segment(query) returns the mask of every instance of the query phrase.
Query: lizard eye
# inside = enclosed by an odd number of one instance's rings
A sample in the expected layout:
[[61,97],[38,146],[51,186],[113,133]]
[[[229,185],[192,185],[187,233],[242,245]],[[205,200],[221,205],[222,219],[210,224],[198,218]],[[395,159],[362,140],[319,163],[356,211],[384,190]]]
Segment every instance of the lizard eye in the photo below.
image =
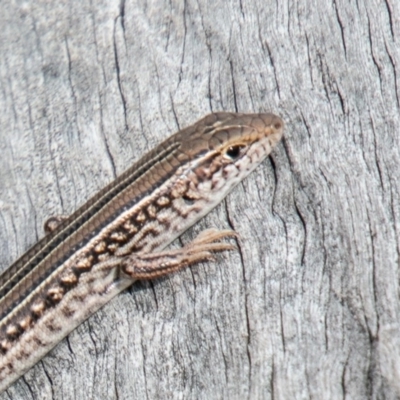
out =
[[230,159],[233,160],[237,159],[239,156],[243,147],[245,147],[242,145],[234,145],[228,147],[225,152],[225,157]]

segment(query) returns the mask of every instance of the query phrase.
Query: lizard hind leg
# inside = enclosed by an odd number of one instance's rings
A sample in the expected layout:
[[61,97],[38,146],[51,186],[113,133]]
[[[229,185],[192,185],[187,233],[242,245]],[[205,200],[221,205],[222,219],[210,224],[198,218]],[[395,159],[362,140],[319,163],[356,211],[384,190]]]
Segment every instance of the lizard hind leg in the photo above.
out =
[[58,215],[48,218],[44,223],[44,230],[47,235],[57,229],[59,225],[60,225],[66,220],[70,217],[66,215]]
[[179,249],[169,250],[151,254],[137,254],[128,256],[124,259],[121,265],[122,271],[131,278],[135,280],[144,279],[151,279],[161,277],[184,268],[195,263],[208,260],[214,260],[213,252],[231,250],[236,249],[234,245],[219,240],[238,236],[233,230],[225,230],[209,229],[202,232],[191,242]]

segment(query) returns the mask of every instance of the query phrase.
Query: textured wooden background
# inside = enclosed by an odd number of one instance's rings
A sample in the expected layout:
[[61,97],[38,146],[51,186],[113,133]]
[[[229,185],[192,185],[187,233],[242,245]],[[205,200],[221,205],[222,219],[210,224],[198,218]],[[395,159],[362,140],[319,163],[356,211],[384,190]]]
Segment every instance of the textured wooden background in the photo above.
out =
[[0,399],[309,399],[391,399],[400,398],[400,134],[400,2],[389,0],[333,0],[233,1],[199,0],[45,1],[31,0],[0,2],[0,269],[4,269],[43,235],[43,220],[54,214],[69,214],[159,141],[211,111],[274,111],[286,120],[285,139],[263,165],[206,218],[182,236],[175,245],[186,243],[206,227],[234,228],[240,235],[238,251],[218,255],[218,262],[201,264],[162,280],[138,284],[126,291],[78,328],[3,395]]

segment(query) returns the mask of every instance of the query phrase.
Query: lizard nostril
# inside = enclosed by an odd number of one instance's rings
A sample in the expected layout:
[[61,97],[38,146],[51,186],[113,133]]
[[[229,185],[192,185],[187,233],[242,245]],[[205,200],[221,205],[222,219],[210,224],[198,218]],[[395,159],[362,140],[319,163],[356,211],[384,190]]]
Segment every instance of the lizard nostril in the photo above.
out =
[[276,121],[273,125],[276,130],[280,130],[282,127],[282,122],[280,121]]

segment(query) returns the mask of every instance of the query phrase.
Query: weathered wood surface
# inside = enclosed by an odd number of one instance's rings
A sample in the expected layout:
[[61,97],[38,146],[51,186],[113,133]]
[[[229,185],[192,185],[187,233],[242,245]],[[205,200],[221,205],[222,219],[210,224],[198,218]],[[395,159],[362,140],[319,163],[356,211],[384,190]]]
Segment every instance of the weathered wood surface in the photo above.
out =
[[179,240],[185,243],[206,227],[234,228],[240,235],[238,251],[219,255],[217,263],[202,264],[159,281],[134,285],[82,325],[4,394],[0,399],[130,399],[134,398],[281,399],[387,399],[400,397],[400,132],[400,3],[395,1],[221,1],[54,1],[0,2],[0,269],[5,268],[43,235],[42,223],[49,215],[70,213],[163,138],[214,110],[274,111],[286,120],[286,137],[271,157],[223,203]]

